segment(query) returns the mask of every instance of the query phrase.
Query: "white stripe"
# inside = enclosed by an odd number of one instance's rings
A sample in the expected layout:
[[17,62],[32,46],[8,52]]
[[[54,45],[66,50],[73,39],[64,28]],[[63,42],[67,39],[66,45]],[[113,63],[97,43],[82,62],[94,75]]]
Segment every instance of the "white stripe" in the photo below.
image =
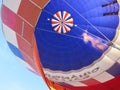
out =
[[3,0],[3,4],[10,9],[15,13],[17,13],[21,2],[23,0]]
[[65,23],[66,25],[72,27],[74,25],[70,23]]
[[66,24],[65,26],[69,32],[71,30],[70,27],[69,28]]
[[120,31],[118,31],[119,34],[115,42],[113,43],[120,45]]
[[28,69],[34,72],[36,72],[30,65],[23,60],[21,58],[17,57],[17,60]]
[[[59,13],[58,11],[55,15],[54,13],[54,17],[60,21],[62,19],[62,15],[60,10]],[[56,15],[58,14],[60,17],[60,18]]]
[[8,25],[3,24],[3,32],[5,36],[6,40],[18,48],[18,46],[16,34],[12,29],[7,26]]
[[64,27],[63,28],[63,33],[66,33],[66,31]]
[[56,22],[59,23],[59,21],[54,19],[52,19],[52,22]]
[[59,24],[59,22],[57,20],[53,19],[52,18],[52,22],[58,22],[55,24],[52,23],[52,27],[53,27]]
[[66,11],[63,11],[63,18],[65,18]]
[[68,26],[64,25],[63,29],[63,33],[66,33],[65,27],[67,30],[68,31],[70,31],[70,28]]
[[[120,22],[117,28],[117,34],[118,36],[114,43],[120,45]],[[120,5],[120,0],[118,0],[117,1]],[[120,19],[120,10],[118,14],[119,16]]]
[[67,82],[64,83],[74,86],[87,86],[87,85],[81,82],[76,82],[71,81]]
[[58,14],[60,17],[61,20],[62,18],[62,12],[60,11],[59,10]]
[[73,25],[74,24],[69,22],[73,22],[73,18],[70,19],[66,21],[65,20],[65,24],[72,27]]
[[114,78],[115,77],[110,74],[106,72],[103,73],[95,77],[94,79],[102,83],[103,83],[110,80]]
[[[57,31],[58,29],[58,33],[61,33],[61,26],[59,25],[55,27],[54,30]],[[59,29],[59,27],[60,27],[60,28]]]
[[120,34],[119,34],[115,42],[113,42],[119,45],[120,45]]
[[[64,16],[63,17],[64,19],[65,17],[65,20],[69,18],[69,17],[72,15],[65,11],[63,13]],[[65,16],[66,13],[68,13],[68,16],[67,14],[66,19]]]
[[66,23],[74,21],[73,20],[73,18],[71,18],[65,21]]

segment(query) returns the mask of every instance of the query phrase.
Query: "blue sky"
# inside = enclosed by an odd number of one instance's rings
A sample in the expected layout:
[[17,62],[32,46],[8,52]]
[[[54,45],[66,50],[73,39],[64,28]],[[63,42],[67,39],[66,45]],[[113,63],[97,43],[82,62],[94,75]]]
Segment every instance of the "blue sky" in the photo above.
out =
[[[22,65],[18,62],[17,61],[13,54],[8,47],[3,35],[1,28],[1,20],[0,22],[0,90],[48,90],[47,86],[46,86],[41,77],[38,76],[29,71]],[[0,0],[0,6],[2,1],[3,0]]]

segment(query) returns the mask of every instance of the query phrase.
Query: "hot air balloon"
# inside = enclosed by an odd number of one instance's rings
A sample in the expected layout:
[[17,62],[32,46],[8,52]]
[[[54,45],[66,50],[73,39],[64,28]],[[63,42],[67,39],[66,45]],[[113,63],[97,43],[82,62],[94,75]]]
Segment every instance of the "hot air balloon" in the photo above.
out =
[[2,26],[4,35],[7,41],[9,47],[15,55],[17,59],[31,71],[36,74],[41,76],[44,80],[48,86],[50,90],[120,90],[120,44],[119,11],[119,6],[120,0],[3,0],[2,9]]

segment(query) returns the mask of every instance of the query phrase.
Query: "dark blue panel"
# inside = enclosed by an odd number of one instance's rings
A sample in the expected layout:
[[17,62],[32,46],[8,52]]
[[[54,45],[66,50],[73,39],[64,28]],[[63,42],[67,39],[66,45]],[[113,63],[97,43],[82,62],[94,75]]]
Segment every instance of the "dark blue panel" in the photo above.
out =
[[[101,26],[97,26],[96,24],[96,28],[99,30],[107,37],[111,40],[114,39],[115,35],[115,34],[112,33],[116,33],[116,30],[113,28]],[[102,37],[101,33],[100,35],[98,31],[92,29],[94,28],[89,25],[80,25],[80,27],[85,28],[87,28],[88,31],[93,34],[97,36],[105,39],[103,35]]]
[[[93,38],[93,35],[96,41],[99,36],[100,39],[106,43],[109,43],[106,38],[97,31],[96,28],[102,33],[110,40],[113,40],[116,34],[116,29],[118,25],[119,21],[119,18],[117,14],[114,14],[104,15],[105,13],[118,12],[119,8],[118,3],[116,3],[112,5],[104,6],[105,7],[101,6],[107,4],[116,0],[51,0],[42,11],[37,24],[36,26],[35,35],[39,52],[40,58],[41,58],[41,62],[44,68],[48,68],[54,70],[60,70],[64,71],[77,70],[82,68],[91,64],[96,60],[99,59],[106,50],[99,50],[92,46],[92,42],[90,41],[86,43],[83,39],[82,35],[87,29],[88,33],[90,33]],[[74,25],[71,29],[71,31],[65,34],[60,34],[54,31],[52,26],[51,19],[54,18],[54,14],[59,11],[66,11],[70,13],[74,21]]]
[[116,77],[116,76],[120,75],[120,64],[119,63],[115,63],[108,71],[107,69],[107,72]]
[[82,13],[82,15],[86,17],[86,18],[90,18],[99,17],[100,15],[100,18],[103,14],[111,12],[115,12],[119,11],[119,6],[117,2],[116,4],[112,5],[111,5],[104,7],[99,6],[94,8],[90,10],[86,10],[88,11]]
[[72,85],[62,82],[57,84],[68,86],[72,86]]
[[14,54],[15,55],[23,60],[24,60],[24,59],[19,49],[15,47],[15,46],[8,42],[7,42],[11,50]]

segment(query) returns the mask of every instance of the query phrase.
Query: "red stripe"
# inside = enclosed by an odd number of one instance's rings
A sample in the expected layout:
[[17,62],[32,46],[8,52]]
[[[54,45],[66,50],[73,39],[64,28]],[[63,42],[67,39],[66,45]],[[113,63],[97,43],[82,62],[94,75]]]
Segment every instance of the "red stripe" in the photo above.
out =
[[66,17],[70,14],[67,12],[65,12],[65,16],[64,19],[66,19]]
[[61,20],[61,18],[59,14],[59,12],[56,13],[56,14],[59,19]]
[[57,26],[56,32],[59,32],[60,28],[60,26]]
[[68,23],[73,24],[73,21],[68,21],[70,22],[65,22],[66,24],[70,24]]
[[90,85],[100,84],[100,82],[94,79],[88,79],[90,80],[80,81],[83,83],[89,86]]
[[52,24],[58,24],[60,23],[56,21],[52,21]]
[[66,27],[65,25],[64,28],[67,33],[68,32],[70,31],[66,28]]

